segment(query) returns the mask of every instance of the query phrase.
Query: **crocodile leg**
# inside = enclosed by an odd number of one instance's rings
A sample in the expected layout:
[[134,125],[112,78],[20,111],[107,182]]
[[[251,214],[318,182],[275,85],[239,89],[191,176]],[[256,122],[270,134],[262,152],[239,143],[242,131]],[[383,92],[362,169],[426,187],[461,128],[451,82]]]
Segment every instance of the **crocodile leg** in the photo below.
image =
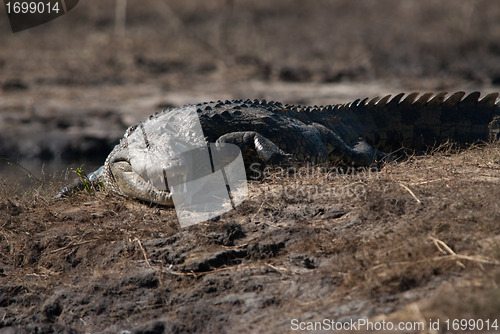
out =
[[375,149],[371,145],[361,138],[356,142],[349,145],[342,140],[335,132],[316,122],[314,126],[320,134],[323,144],[326,148],[328,154],[328,158],[331,163],[349,165],[361,167],[362,166],[370,166],[375,165],[384,160],[391,160],[390,155]]
[[352,153],[351,164],[355,166],[376,166],[383,162],[388,162],[394,160],[394,157],[390,154],[377,150],[371,145],[363,139],[359,139],[352,149]]
[[[383,152],[377,150],[365,141],[361,139],[352,145],[352,147],[343,142],[341,138],[332,131],[316,123],[315,127],[318,131],[321,137],[330,161],[334,163],[341,163],[356,166],[370,166],[378,163],[383,160],[387,160],[390,156]],[[216,144],[231,143],[240,147],[246,165],[248,166],[256,162],[261,162],[264,164],[288,164],[294,161],[291,155],[285,153],[276,145],[270,140],[256,132],[252,131],[244,132],[233,132],[223,135],[217,140]],[[293,139],[289,144],[293,147]]]
[[286,164],[293,161],[292,156],[284,152],[270,140],[254,131],[242,131],[240,132],[234,132],[228,133],[218,138],[216,142],[216,146],[222,146],[226,143],[230,143],[236,145],[241,149],[243,158],[246,166],[256,162],[261,162],[265,164]]

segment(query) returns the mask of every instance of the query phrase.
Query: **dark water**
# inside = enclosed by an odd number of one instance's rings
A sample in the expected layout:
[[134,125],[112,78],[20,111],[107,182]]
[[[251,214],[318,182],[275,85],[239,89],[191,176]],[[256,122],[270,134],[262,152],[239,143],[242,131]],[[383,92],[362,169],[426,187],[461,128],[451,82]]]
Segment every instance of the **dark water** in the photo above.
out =
[[84,173],[89,173],[94,171],[102,165],[103,161],[70,161],[58,160],[44,161],[35,159],[15,161],[3,159],[0,159],[0,186],[8,187],[20,192],[25,191],[32,187],[45,183],[58,184],[63,184],[72,182],[79,177],[75,172],[76,169],[81,168]]

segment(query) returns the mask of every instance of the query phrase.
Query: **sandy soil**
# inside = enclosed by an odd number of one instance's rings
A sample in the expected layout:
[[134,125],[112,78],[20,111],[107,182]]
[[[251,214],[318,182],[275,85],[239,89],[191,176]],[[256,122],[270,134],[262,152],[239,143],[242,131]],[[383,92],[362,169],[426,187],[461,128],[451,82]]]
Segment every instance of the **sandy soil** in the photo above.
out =
[[[100,192],[82,193],[60,201],[51,198],[62,185],[76,178],[71,169],[83,163],[88,172],[100,164],[127,127],[164,107],[210,100],[237,98],[262,98],[300,104],[329,104],[402,91],[463,90],[497,91],[500,80],[500,9],[493,1],[361,1],[213,1],[129,1],[125,34],[115,31],[114,1],[83,2],[62,18],[28,31],[11,35],[7,20],[0,21],[0,311],[0,333],[207,333],[211,332],[274,333],[298,332],[296,325],[307,330],[324,319],[347,323],[358,320],[414,326],[404,333],[466,333],[445,327],[455,319],[500,321],[500,203],[500,147],[496,143],[459,151],[448,145],[431,154],[375,170],[341,173],[269,174],[263,181],[250,183],[250,197],[241,206],[215,220],[181,230],[173,209],[153,207]],[[480,333],[499,332],[492,327]]]

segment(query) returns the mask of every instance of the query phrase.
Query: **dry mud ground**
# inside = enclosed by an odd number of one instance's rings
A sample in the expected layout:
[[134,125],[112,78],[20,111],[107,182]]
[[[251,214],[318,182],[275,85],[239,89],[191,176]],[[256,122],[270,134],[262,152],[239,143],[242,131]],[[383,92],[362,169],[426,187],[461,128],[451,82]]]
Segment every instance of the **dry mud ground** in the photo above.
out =
[[[5,192],[0,196],[0,240],[2,268],[0,272],[0,323],[6,334],[11,326],[38,333],[101,332],[165,333],[194,332],[254,332],[277,333],[293,332],[293,321],[355,321],[359,319],[421,327],[403,332],[446,333],[445,319],[498,319],[500,306],[500,203],[500,146],[490,145],[457,153],[441,152],[431,156],[411,158],[403,163],[386,165],[382,170],[342,174],[303,169],[294,174],[285,174],[280,170],[271,171],[264,180],[250,185],[249,199],[236,209],[212,221],[180,229],[173,209],[153,207],[99,192],[79,194],[71,198],[56,201],[47,195],[48,184],[34,185],[30,193],[14,197]],[[429,319],[442,325],[435,332],[429,329]],[[491,328],[480,332],[497,333]]]
[[483,332],[498,332],[492,327],[486,331],[486,322],[500,318],[500,230],[499,187],[500,147],[496,144],[458,151],[448,146],[429,156],[411,157],[404,163],[386,165],[382,169],[343,174],[306,171],[285,176],[277,170],[262,181],[250,184],[250,197],[240,207],[216,220],[180,230],[174,210],[149,206],[99,192],[83,193],[57,202],[51,197],[73,174],[61,181],[61,169],[76,161],[84,162],[86,171],[101,163],[127,127],[166,106],[229,98],[264,98],[288,103],[315,104],[339,103],[369,96],[413,90],[500,90],[500,7],[493,1],[305,1],[129,1],[125,35],[115,31],[114,0],[82,1],[69,14],[51,23],[13,35],[0,8],[0,158],[20,163],[25,169],[0,159],[0,333],[138,333],[201,332],[285,333],[327,319],[348,323],[357,319],[405,325],[408,333],[462,333],[445,325],[455,319],[483,320]]

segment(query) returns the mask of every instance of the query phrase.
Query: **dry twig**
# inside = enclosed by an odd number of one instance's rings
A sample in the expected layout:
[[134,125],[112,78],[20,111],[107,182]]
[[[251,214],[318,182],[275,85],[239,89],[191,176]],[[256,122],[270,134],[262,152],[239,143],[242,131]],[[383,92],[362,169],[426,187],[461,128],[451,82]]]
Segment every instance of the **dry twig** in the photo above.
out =
[[465,268],[465,266],[458,260],[465,260],[482,264],[489,264],[500,265],[500,262],[491,258],[474,255],[475,256],[464,255],[460,255],[455,252],[444,242],[434,237],[430,236],[429,238],[431,239],[436,247],[444,256],[438,256],[433,258],[433,260],[456,260],[458,265]]
[[401,183],[400,184],[401,188],[402,187],[409,192],[412,197],[416,200],[418,204],[422,204],[421,200],[413,193],[411,189],[410,189],[405,185]]
[[137,242],[143,254],[146,264],[152,269],[154,269],[151,265],[148,259],[147,254],[143,246],[141,241],[137,237],[133,239],[135,240],[133,241]]

